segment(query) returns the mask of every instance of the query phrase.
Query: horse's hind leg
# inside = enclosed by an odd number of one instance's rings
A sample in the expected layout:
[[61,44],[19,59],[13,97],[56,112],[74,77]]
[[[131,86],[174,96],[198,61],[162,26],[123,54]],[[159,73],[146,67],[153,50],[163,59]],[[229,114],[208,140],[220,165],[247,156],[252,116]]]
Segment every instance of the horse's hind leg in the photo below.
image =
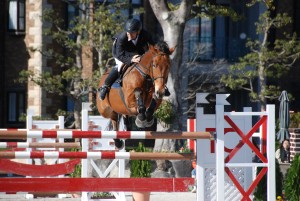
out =
[[128,115],[123,115],[123,119],[125,127],[126,127],[126,131],[132,131],[132,126]]
[[[118,115],[116,113],[111,119],[112,126],[114,131],[118,131],[119,127]],[[117,149],[122,149],[124,146],[124,141],[119,139],[114,139],[115,147],[119,148]]]
[[146,121],[146,115],[145,117],[146,108],[143,102],[141,95],[141,90],[137,89],[136,89],[134,93],[135,93],[135,97],[137,101],[138,109],[138,114],[135,122],[137,126],[137,127],[141,128],[146,126],[144,125]]

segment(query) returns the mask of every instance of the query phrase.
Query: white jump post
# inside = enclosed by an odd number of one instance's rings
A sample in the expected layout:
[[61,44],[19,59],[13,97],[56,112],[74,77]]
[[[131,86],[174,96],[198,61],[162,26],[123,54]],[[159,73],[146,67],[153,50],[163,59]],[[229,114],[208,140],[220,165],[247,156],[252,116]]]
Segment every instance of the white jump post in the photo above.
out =
[[[262,167],[265,169],[260,173],[267,175],[268,201],[274,201],[276,196],[275,185],[275,105],[267,105],[267,112],[251,112],[250,108],[245,108],[243,112],[224,112],[224,106],[229,104],[226,100],[229,94],[216,94],[216,114],[204,114],[204,108],[200,107],[196,109],[197,115],[197,131],[216,131],[215,140],[197,140],[197,187],[197,201],[215,200],[218,201],[244,200],[253,199],[253,191],[259,181],[258,176],[252,174],[257,167]],[[253,134],[258,129],[263,130],[264,134],[261,140],[265,143],[260,151],[255,149],[251,139]],[[205,98],[209,93],[197,94],[196,103],[205,104],[209,102]],[[252,160],[253,153],[259,156],[263,163],[253,163]],[[256,116],[261,119],[256,122],[252,123],[252,116]]]
[[227,104],[225,103],[220,101],[220,94],[216,94],[216,104],[215,108],[216,112],[216,173],[217,177],[216,178],[217,196],[217,201],[219,201],[224,200],[225,196],[224,190],[225,182],[225,165],[224,161],[225,155],[224,147],[225,149],[224,128],[225,128],[224,123],[224,104]]
[[[28,130],[33,129],[34,126],[38,127],[38,129],[57,129],[56,125],[57,127],[58,125],[58,129],[64,129],[64,116],[59,116],[57,121],[55,120],[51,121],[47,120],[33,120],[33,117],[34,113],[33,109],[27,109],[26,124],[26,129]],[[39,141],[46,142],[52,142],[56,140],[48,139],[43,139]],[[32,164],[33,162],[33,160],[31,159],[27,159],[27,164]],[[27,138],[27,143],[30,143],[34,140],[31,138]],[[58,163],[62,163],[66,160],[64,159],[58,159]],[[64,143],[64,139],[63,138],[59,138],[61,139],[58,139],[60,143]],[[65,197],[65,194],[59,194],[58,197],[61,198]],[[64,148],[59,148],[59,151],[62,152],[64,151]],[[27,151],[32,151],[32,148],[27,148],[26,147]],[[32,195],[26,195],[27,199],[28,198],[32,197]],[[59,177],[64,177],[64,175],[59,175]],[[47,148],[48,151],[50,148]],[[53,149],[53,148],[50,149],[54,150]],[[42,148],[37,148],[40,149]]]
[[[114,159],[106,169],[103,173],[100,169],[93,160],[94,159],[82,159],[82,170],[81,174],[82,178],[84,178],[88,177],[88,171],[89,161],[94,170],[96,171],[100,178],[101,177],[106,177],[116,165],[118,161],[119,165],[119,172],[118,176],[120,177],[124,177],[125,175],[125,159]],[[86,102],[88,103],[82,103],[82,131],[88,131],[89,129],[89,122],[92,121],[96,121],[93,123],[98,123],[103,124],[103,119],[105,118],[99,119],[100,116],[96,117],[97,116],[91,116],[87,113],[92,110],[91,109],[90,107],[91,103]],[[115,148],[114,144],[109,146],[109,142],[113,140],[114,139],[102,138],[100,139],[93,139],[93,142],[97,141],[100,145],[101,146],[96,149],[101,150],[115,150]],[[116,199],[113,200],[124,201],[126,200],[124,192],[112,192],[116,198]],[[82,142],[82,151],[89,151],[89,139],[83,137]],[[91,194],[87,192],[82,192],[81,201],[88,201],[90,197]],[[101,132],[105,130],[105,127],[102,125],[96,125],[100,128]],[[125,148],[121,149],[123,150],[119,150],[119,152],[124,152]],[[104,120],[108,122],[107,118]]]
[[275,110],[275,106],[273,105],[267,105],[266,111],[268,115],[267,130],[268,130],[267,139],[267,151],[268,163],[267,184],[268,194],[267,192],[268,201],[271,201],[276,200],[276,184],[275,157]]
[[[90,110],[90,105],[84,104],[84,103],[82,104],[81,129],[83,131],[88,131],[88,113]],[[81,178],[87,178],[88,176],[88,160],[86,159],[81,159],[81,166],[82,164],[81,171]],[[88,151],[88,139],[84,138],[82,140],[81,138],[82,147],[82,151]],[[88,192],[82,192],[81,197],[81,201],[88,201]]]

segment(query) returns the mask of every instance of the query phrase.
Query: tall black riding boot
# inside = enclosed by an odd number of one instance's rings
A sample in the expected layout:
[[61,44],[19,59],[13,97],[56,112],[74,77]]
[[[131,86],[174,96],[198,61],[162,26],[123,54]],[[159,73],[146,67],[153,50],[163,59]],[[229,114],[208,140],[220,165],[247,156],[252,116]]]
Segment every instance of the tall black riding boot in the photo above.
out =
[[114,82],[115,82],[119,75],[118,73],[118,69],[116,68],[112,68],[112,69],[105,81],[104,85],[99,88],[100,95],[99,95],[101,100],[104,100],[107,93],[109,92],[110,88]]

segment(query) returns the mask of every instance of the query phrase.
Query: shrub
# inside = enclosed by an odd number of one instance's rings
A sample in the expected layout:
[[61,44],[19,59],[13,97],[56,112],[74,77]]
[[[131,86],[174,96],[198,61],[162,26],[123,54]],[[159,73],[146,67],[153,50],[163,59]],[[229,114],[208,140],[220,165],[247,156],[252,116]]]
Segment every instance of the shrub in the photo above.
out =
[[286,179],[284,183],[285,195],[288,200],[295,201],[300,201],[300,154],[296,154],[294,158],[289,169],[288,170],[286,175]]
[[[263,177],[257,186],[254,193],[255,199],[255,200],[259,201],[263,201],[267,199],[267,175],[264,175]],[[280,170],[279,164],[277,160],[273,159],[275,160],[276,170],[275,168],[276,180],[276,195],[281,195],[282,193],[282,186],[283,176]],[[257,173],[258,175],[262,168],[260,167],[258,167],[257,169]]]
[[176,116],[175,111],[171,102],[166,100],[163,100],[161,104],[157,109],[154,114],[154,115],[158,120],[160,122],[165,124],[165,128],[166,127],[171,124],[172,124]]
[[[131,177],[150,177],[151,175],[152,168],[151,161],[147,160],[131,160],[130,162],[131,166],[130,167],[131,173]],[[133,151],[140,152],[146,152],[146,150],[142,142],[139,142],[138,147]]]

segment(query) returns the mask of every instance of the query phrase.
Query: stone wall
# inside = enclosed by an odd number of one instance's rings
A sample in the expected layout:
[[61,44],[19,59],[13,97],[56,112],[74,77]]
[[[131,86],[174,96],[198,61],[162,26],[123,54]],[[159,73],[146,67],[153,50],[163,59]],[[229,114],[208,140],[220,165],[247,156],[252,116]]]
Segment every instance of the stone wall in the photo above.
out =
[[290,129],[290,145],[291,157],[290,155],[291,160],[291,162],[294,158],[296,154],[300,154],[300,129],[298,128],[293,128],[295,129]]
[[[60,73],[59,67],[55,66],[55,62],[45,56],[40,52],[50,48],[55,48],[56,51],[62,51],[55,47],[50,38],[45,37],[43,34],[43,29],[48,26],[51,26],[51,24],[44,23],[41,18],[45,9],[51,9],[55,6],[55,11],[61,13],[62,16],[65,16],[64,4],[59,1],[51,1],[31,0],[27,3],[26,8],[27,17],[26,24],[27,29],[26,40],[26,45],[28,49],[40,50],[38,51],[29,51],[30,57],[28,61],[28,69],[34,72],[39,73],[47,72]],[[36,116],[45,116],[54,115],[57,111],[58,108],[63,109],[63,99],[57,95],[50,94],[41,89],[42,88],[32,82],[28,82],[28,96],[27,101],[28,108],[32,108]]]

